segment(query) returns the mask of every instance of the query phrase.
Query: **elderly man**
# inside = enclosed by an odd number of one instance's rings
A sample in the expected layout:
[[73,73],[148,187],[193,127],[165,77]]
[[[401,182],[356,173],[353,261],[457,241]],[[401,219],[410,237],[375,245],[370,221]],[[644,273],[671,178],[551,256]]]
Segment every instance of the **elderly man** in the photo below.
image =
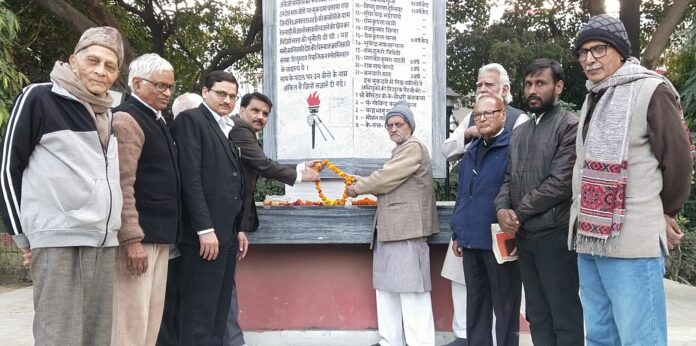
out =
[[[253,232],[257,230],[259,225],[254,198],[254,194],[257,180],[261,176],[291,185],[301,181],[319,181],[319,174],[312,169],[313,162],[299,164],[295,166],[287,166],[271,159],[266,156],[256,136],[267,124],[272,106],[271,100],[265,95],[257,92],[253,92],[241,98],[239,115],[231,117],[235,125],[229,135],[241,151],[241,159],[244,169],[245,184],[244,195],[244,209],[242,213],[238,236],[239,245],[238,252],[238,260],[243,259],[248,249],[248,243],[245,232]],[[245,344],[243,334],[238,322],[237,292],[234,288],[228,317],[227,330],[222,345],[233,346],[241,346]]]
[[31,271],[34,295],[34,342],[38,345],[108,345],[111,337],[114,260],[118,243],[117,232],[121,224],[122,197],[119,182],[117,143],[112,134],[109,89],[118,76],[123,59],[123,46],[120,33],[110,26],[87,29],[82,35],[67,63],[57,61],[50,75],[52,83],[31,84],[17,97],[9,122],[2,153],[2,169],[0,173],[5,221],[17,245],[33,262]]
[[174,68],[170,63],[156,54],[144,54],[130,63],[128,83],[132,93],[126,102],[114,109],[114,131],[118,141],[121,187],[123,194],[122,226],[118,235],[120,247],[116,257],[116,270],[114,290],[114,315],[111,345],[154,345],[159,331],[164,304],[168,265],[169,246],[176,243],[179,222],[180,200],[180,185],[176,157],[176,147],[161,112],[169,104],[174,88]]
[[589,92],[583,105],[577,137],[577,160],[572,174],[573,202],[568,243],[578,251],[578,267],[580,279],[580,293],[585,319],[587,345],[667,345],[667,334],[665,295],[662,278],[664,270],[663,255],[667,253],[668,246],[678,244],[682,234],[675,219],[689,195],[692,164],[690,145],[677,92],[666,78],[642,67],[637,59],[630,56],[631,47],[622,21],[607,15],[591,17],[575,41],[575,53],[588,80],[586,85]]
[[185,93],[177,97],[172,104],[172,111],[174,119],[182,112],[190,109],[197,108],[203,101],[202,97],[198,94],[188,92],[190,93]]
[[[495,63],[491,63],[480,67],[478,74],[478,79],[476,85],[476,97],[483,95],[494,95],[503,99],[505,103],[505,107],[507,115],[505,126],[509,131],[530,119],[522,111],[509,105],[513,100],[510,90],[510,80],[507,72],[502,65]],[[468,144],[475,138],[480,137],[480,135],[470,113],[464,118],[462,122],[453,132],[449,138],[444,141],[443,146],[443,155],[449,160],[458,160],[464,153]]]
[[464,273],[465,279],[468,284],[466,302],[468,344],[473,345],[494,345],[491,331],[493,324],[493,311],[495,311],[495,333],[497,345],[519,345],[519,312],[521,296],[521,284],[518,266],[516,261],[498,264],[492,250],[491,225],[497,223],[493,202],[504,179],[508,163],[508,148],[511,130],[505,128],[506,119],[505,106],[502,99],[494,95],[482,95],[475,104],[472,117],[476,123],[479,139],[474,140],[460,163],[457,202],[450,221],[453,232],[452,250],[455,255],[463,258]]
[[439,232],[434,193],[431,161],[426,147],[413,134],[415,127],[414,116],[407,101],[396,102],[385,118],[385,126],[391,139],[397,146],[393,149],[391,158],[378,170],[348,188],[348,194],[353,197],[359,194],[375,194],[379,198],[374,223],[374,231],[373,284],[376,291],[378,326],[380,338],[378,345],[386,346],[423,345],[434,345],[435,339],[434,323],[430,295],[431,286],[429,250],[426,237]]
[[[505,105],[506,119],[504,126],[507,130],[511,131],[529,119],[522,111],[509,105],[512,100],[512,96],[510,92],[510,80],[507,72],[500,64],[492,63],[480,67],[476,87],[476,96],[491,95],[496,96],[504,100]],[[467,320],[466,316],[467,306],[467,289],[462,267],[462,262],[453,253],[448,251],[443,266],[441,275],[451,281],[451,288],[453,304],[453,314],[452,327],[455,340],[444,346],[467,346]],[[442,152],[446,159],[453,161],[459,160],[472,140],[480,136],[470,113],[464,119],[451,136],[444,141]]]
[[224,336],[234,282],[234,275],[236,262],[238,222],[243,207],[243,182],[242,167],[237,146],[227,137],[233,124],[229,116],[237,100],[238,82],[232,74],[222,71],[213,71],[205,77],[202,91],[203,103],[198,107],[179,114],[172,126],[172,133],[177,143],[179,168],[181,177],[184,210],[182,214],[183,228],[182,240],[179,246],[182,260],[182,293],[179,334],[181,345],[221,345]]
[[560,108],[558,101],[564,85],[562,67],[558,62],[547,59],[537,59],[528,66],[524,78],[524,96],[533,118],[515,130],[512,135],[509,148],[509,166],[505,180],[495,201],[498,222],[503,231],[516,233],[519,267],[525,291],[526,313],[530,326],[534,345],[583,345],[582,311],[578,295],[578,279],[575,252],[568,251],[565,244],[565,232],[567,225],[571,200],[571,189],[570,182],[575,156],[574,144],[578,121],[575,115]]

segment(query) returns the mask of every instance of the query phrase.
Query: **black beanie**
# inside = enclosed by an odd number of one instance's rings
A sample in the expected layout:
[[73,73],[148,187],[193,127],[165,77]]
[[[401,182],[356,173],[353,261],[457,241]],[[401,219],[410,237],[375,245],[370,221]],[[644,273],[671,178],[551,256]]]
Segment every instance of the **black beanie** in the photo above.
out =
[[592,17],[582,29],[575,42],[574,52],[577,52],[584,43],[591,40],[600,40],[612,45],[624,58],[628,57],[631,53],[631,45],[624,24],[618,19],[608,15],[604,14]]

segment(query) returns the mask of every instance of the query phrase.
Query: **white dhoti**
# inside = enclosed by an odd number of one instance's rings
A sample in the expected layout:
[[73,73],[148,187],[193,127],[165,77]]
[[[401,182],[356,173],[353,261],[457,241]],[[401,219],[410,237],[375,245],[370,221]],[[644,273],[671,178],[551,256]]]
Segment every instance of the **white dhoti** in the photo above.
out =
[[381,346],[403,346],[407,344],[411,346],[434,346],[435,338],[434,321],[430,293],[431,287],[429,249],[425,238],[388,242],[376,242],[373,258],[373,286],[376,290],[378,325]]

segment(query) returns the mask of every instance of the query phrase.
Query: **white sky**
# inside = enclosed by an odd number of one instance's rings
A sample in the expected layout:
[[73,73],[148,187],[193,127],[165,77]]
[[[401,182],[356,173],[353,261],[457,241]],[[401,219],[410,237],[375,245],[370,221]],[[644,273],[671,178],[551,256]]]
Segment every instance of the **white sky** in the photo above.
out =
[[[491,21],[497,21],[501,19],[505,8],[505,0],[496,0],[493,1],[496,5],[492,7],[491,12]],[[605,0],[605,8],[607,13],[613,16],[619,17],[618,16],[620,6],[619,4],[619,0]]]

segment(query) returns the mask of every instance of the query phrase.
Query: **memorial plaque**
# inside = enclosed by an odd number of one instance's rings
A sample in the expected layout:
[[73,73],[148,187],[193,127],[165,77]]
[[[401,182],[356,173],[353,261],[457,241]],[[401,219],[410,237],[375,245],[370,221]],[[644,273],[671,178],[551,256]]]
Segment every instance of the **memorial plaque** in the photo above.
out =
[[393,104],[400,99],[408,101],[414,113],[416,124],[414,134],[427,146],[433,159],[435,176],[444,176],[444,163],[440,151],[445,129],[445,70],[444,5],[443,1],[347,0],[276,0],[264,2],[264,92],[274,100],[273,114],[264,135],[264,149],[269,156],[284,162],[328,158],[351,174],[366,174],[379,167],[389,157],[394,145],[384,129],[384,117]]

